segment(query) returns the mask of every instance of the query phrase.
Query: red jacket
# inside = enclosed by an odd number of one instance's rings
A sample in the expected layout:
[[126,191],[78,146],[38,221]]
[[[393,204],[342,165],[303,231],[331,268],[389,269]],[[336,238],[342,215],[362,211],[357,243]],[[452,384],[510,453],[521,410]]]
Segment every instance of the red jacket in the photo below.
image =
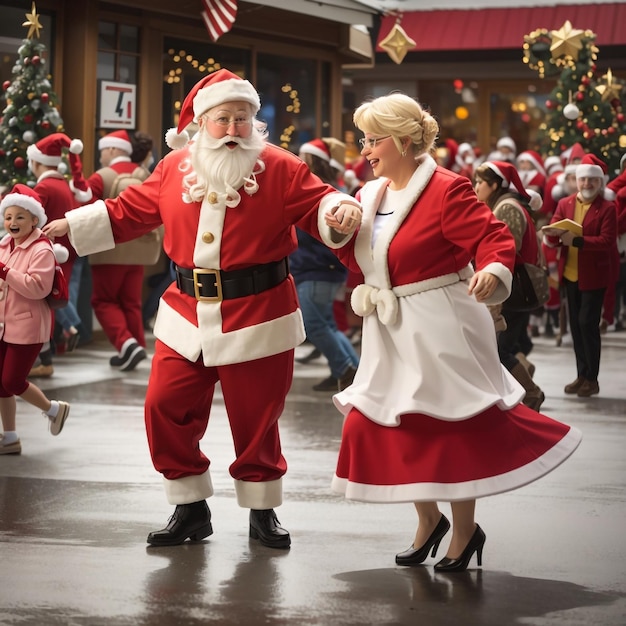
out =
[[[614,262],[617,255],[617,216],[614,202],[606,200],[600,193],[592,203],[583,221],[583,245],[578,250],[578,281],[580,290],[592,290],[608,287],[614,276]],[[574,220],[576,198],[577,194],[573,194],[559,201],[551,222],[567,218]],[[569,250],[569,246],[563,246],[559,261],[559,280],[563,280],[563,274]],[[560,245],[558,236],[545,236],[547,244],[553,247]]]

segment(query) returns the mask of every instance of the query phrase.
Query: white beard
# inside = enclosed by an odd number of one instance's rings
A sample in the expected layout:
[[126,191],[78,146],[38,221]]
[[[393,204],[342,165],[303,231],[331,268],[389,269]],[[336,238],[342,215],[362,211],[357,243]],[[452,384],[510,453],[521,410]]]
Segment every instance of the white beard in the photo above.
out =
[[[190,147],[191,172],[183,178],[183,197],[188,201],[194,202],[201,201],[214,191],[229,206],[237,206],[241,198],[238,190],[243,186],[246,192],[251,195],[259,189],[253,172],[258,162],[261,166],[260,172],[265,168],[257,159],[266,145],[263,136],[254,128],[249,138],[227,136],[219,139],[212,138],[204,129],[199,131]],[[232,142],[239,144],[234,148],[229,148],[226,144]]]
[[525,188],[529,185],[531,181],[537,173],[537,170],[534,169],[530,170],[517,170],[521,181]]
[[597,195],[599,195],[598,191],[594,189],[583,189],[579,191],[580,195],[585,202],[589,202],[594,200]]

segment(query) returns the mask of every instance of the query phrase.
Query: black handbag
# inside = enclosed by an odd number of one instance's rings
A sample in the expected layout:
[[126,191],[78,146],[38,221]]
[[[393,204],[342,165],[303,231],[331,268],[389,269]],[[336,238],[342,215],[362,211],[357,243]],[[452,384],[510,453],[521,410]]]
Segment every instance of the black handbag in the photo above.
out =
[[547,270],[537,265],[528,263],[515,264],[512,280],[511,293],[508,299],[503,302],[503,309],[515,312],[529,312],[543,306],[549,300],[549,287]]

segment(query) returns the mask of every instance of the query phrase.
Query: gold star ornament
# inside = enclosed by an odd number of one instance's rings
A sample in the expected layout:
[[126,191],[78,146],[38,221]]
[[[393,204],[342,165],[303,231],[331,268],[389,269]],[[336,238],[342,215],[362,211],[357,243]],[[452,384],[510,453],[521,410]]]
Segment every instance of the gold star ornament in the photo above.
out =
[[620,98],[620,92],[623,86],[614,82],[613,79],[613,75],[611,69],[609,68],[606,74],[601,78],[606,80],[606,84],[599,84],[595,89],[601,96],[601,100],[605,102]]
[[573,28],[568,19],[560,29],[551,31],[552,42],[550,49],[553,59],[557,59],[562,56],[570,56],[574,61],[578,61],[579,51],[583,48],[582,39],[585,34],[583,30]]
[[39,16],[36,11],[35,1],[32,4],[31,13],[25,13],[27,20],[21,25],[29,27],[27,38],[31,39],[34,33],[38,39],[40,35],[39,32],[43,27],[39,20]]
[[408,52],[416,47],[416,42],[410,38],[400,25],[396,23],[386,37],[379,43],[380,47],[384,49],[392,60],[397,64],[401,63]]

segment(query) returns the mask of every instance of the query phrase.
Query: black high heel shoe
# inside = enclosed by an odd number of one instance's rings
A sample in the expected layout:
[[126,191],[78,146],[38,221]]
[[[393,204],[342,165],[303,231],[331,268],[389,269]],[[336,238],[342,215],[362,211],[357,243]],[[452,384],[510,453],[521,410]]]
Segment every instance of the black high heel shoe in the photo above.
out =
[[482,553],[484,544],[486,540],[486,535],[477,523],[474,533],[466,547],[458,558],[452,559],[445,557],[434,566],[435,571],[440,572],[461,572],[466,570],[475,551],[477,555],[477,562],[478,566],[482,566]]
[[435,558],[437,550],[442,539],[448,531],[450,527],[450,521],[442,514],[436,527],[424,545],[417,549],[412,546],[407,550],[396,555],[395,560],[397,565],[409,566],[421,564],[426,559],[432,546],[432,552],[431,556]]

